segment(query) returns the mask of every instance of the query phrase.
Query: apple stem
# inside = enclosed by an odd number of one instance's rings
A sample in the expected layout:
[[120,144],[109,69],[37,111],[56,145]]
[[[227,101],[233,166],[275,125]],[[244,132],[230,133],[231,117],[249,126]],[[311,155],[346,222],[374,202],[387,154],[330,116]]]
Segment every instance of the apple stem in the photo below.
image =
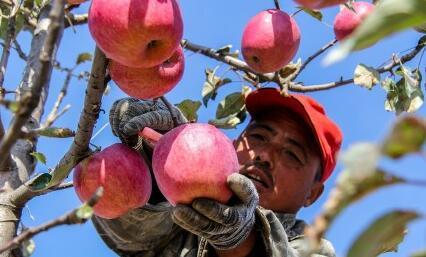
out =
[[139,131],[138,135],[141,137],[154,145],[157,143],[162,136],[162,134],[158,133],[158,132],[148,127],[145,127],[143,130]]
[[281,9],[280,6],[279,0],[274,0],[275,5],[276,9],[280,10]]

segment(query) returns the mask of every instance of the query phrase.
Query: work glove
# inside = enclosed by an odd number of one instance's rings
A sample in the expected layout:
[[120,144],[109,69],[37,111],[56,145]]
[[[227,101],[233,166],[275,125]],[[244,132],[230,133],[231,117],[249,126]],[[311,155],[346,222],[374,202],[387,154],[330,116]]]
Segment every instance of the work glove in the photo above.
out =
[[[115,101],[110,109],[109,118],[113,134],[119,137],[122,142],[130,146],[135,146],[138,142],[138,132],[142,130],[145,126],[160,131],[168,131],[175,127],[174,126],[172,116],[167,107],[161,100],[154,101],[152,100],[140,100],[132,98],[125,98]],[[179,125],[188,122],[178,108],[173,107],[173,112]]]
[[191,206],[178,205],[172,209],[172,218],[177,225],[194,234],[204,238],[216,249],[221,250],[228,250],[236,247],[244,241],[248,237],[252,230],[255,220],[255,209],[258,204],[259,198],[255,187],[251,181],[243,175],[236,173],[230,175],[227,180],[228,186],[234,193],[238,199],[238,203],[233,205],[225,205],[209,199],[195,199]]

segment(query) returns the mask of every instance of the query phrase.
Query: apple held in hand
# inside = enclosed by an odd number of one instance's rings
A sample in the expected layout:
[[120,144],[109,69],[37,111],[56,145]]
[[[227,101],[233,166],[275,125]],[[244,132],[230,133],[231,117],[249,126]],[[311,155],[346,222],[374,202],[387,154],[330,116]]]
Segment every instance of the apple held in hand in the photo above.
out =
[[179,7],[176,0],[122,0],[118,1],[104,0],[93,0],[89,12],[89,29],[98,46],[103,50],[107,57],[127,66],[134,67],[152,67],[160,64],[167,60],[174,52],[178,46],[182,37],[183,31],[183,23]]
[[336,16],[334,22],[334,29],[335,35],[337,40],[342,40],[349,36],[362,22],[374,9],[374,5],[370,3],[366,2],[354,2],[353,5],[355,12],[351,10],[344,6]]
[[275,72],[289,63],[295,55],[299,47],[300,41],[300,32],[295,20],[286,13],[280,10],[270,9],[261,12],[252,18],[246,26],[243,33],[242,42],[242,53],[245,60],[250,67],[255,71],[261,73]]
[[[152,162],[154,175],[160,190],[169,202],[174,206],[177,204],[189,204],[196,198],[210,198],[225,204],[233,194],[227,186],[227,177],[231,174],[239,171],[239,165],[236,153],[231,141],[219,130],[212,125],[206,124],[193,123],[179,126],[161,137],[155,145]],[[142,133],[142,136],[149,136],[155,139],[152,135],[152,130],[145,128]]]
[[184,71],[184,57],[182,48],[179,46],[173,55],[166,61],[160,65],[150,68],[135,68],[124,66],[112,60],[110,61],[109,70],[111,77],[121,89],[127,94],[132,97],[140,99],[150,99],[159,97],[165,94],[174,88],[182,78]]
[[80,162],[76,167],[74,171],[74,187],[78,196],[82,202],[89,199],[99,186],[104,186],[104,192],[100,200],[94,207],[95,214],[101,217],[108,219],[116,218],[126,213],[130,210],[145,205],[149,199],[152,187],[149,169],[142,157],[134,150],[123,144],[114,144]]
[[336,6],[336,5],[343,4],[349,0],[295,0],[295,2],[307,8],[314,9],[319,9],[327,7]]

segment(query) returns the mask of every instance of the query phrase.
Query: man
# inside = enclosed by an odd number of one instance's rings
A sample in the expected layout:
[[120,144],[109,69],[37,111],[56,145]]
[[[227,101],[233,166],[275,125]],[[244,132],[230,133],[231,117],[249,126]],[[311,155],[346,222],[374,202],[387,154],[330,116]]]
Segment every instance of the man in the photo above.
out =
[[[246,98],[246,107],[252,118],[247,127],[234,142],[241,168],[240,173],[231,175],[228,179],[228,184],[235,196],[226,206],[209,199],[197,199],[189,206],[180,205],[173,207],[165,201],[154,182],[154,191],[148,204],[142,208],[135,209],[117,219],[107,220],[95,216],[93,220],[96,228],[106,244],[121,256],[162,257],[205,257],[209,256],[232,257],[254,256],[289,257],[304,256],[307,250],[303,238],[303,232],[306,224],[295,217],[299,210],[314,203],[323,192],[323,182],[329,177],[335,166],[337,153],[340,148],[342,137],[340,130],[327,116],[321,106],[311,98],[301,95],[282,96],[278,90],[264,87],[253,92]],[[111,110],[110,119],[114,134],[129,145],[135,145],[138,141],[137,132],[146,126],[162,131],[170,130],[174,125],[170,113],[162,103],[149,101],[141,101],[127,98],[116,102]],[[330,243],[323,238],[320,248],[315,256],[335,256],[334,250]],[[175,109],[179,124],[185,120]],[[150,155],[150,151],[145,147],[145,154]]]

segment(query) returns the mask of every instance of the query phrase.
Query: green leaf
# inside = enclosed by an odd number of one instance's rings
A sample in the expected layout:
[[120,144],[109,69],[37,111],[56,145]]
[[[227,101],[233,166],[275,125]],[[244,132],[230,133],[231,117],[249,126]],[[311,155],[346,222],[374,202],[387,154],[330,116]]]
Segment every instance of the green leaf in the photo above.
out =
[[245,106],[245,100],[244,95],[240,92],[235,92],[226,96],[225,99],[220,102],[217,108],[216,113],[216,119],[221,119],[236,113],[240,113]]
[[415,26],[420,25],[426,22],[426,0],[380,0],[376,6],[374,11],[370,14],[354,32],[351,36],[350,36],[337,48],[331,51],[326,57],[324,62],[328,65],[338,61],[344,58],[352,51],[365,48],[374,44],[385,37],[399,31]]
[[82,53],[78,55],[76,62],[77,66],[78,65],[87,61],[91,61],[92,59],[92,54],[87,52],[86,53]]
[[46,128],[36,130],[37,134],[42,135],[40,136],[59,138],[64,138],[73,137],[75,136],[75,132],[70,129],[66,128],[50,127]]
[[359,85],[368,89],[372,89],[372,87],[380,81],[380,75],[378,71],[371,67],[369,67],[363,64],[359,64],[356,68],[354,74],[354,84]]
[[44,163],[42,164],[46,164],[46,158],[44,154],[40,152],[33,152],[29,154],[31,155],[38,160],[38,161]]
[[426,123],[425,119],[418,117],[410,116],[406,116],[398,120],[398,121],[393,127],[391,132],[389,136],[385,139],[381,149],[382,153],[392,158],[399,158],[407,154],[412,153],[419,152],[422,148],[426,141]]
[[218,128],[227,129],[237,128],[236,127],[237,125],[241,123],[246,119],[247,115],[245,108],[244,110],[239,113],[235,113],[226,117],[219,119],[213,119],[208,121],[209,124],[213,125]]
[[198,118],[197,112],[201,105],[201,102],[199,101],[193,101],[189,99],[187,99],[176,105],[187,119],[187,120],[191,122],[195,122],[199,119]]
[[20,247],[22,252],[23,257],[27,257],[31,256],[34,252],[36,247],[35,243],[33,239],[29,239],[22,242]]
[[70,157],[70,158],[63,162],[61,162],[55,167],[53,171],[49,172],[52,177],[50,181],[47,186],[50,188],[59,184],[66,178],[77,163],[77,157]]
[[76,216],[81,219],[83,220],[87,220],[89,219],[93,216],[94,210],[93,212],[93,208],[86,204],[83,204],[81,207],[80,206],[76,212]]
[[350,257],[366,256],[364,257],[377,256],[382,253],[389,252],[396,252],[399,244],[403,241],[406,233],[406,227],[408,223],[419,217],[419,215],[415,212],[398,210],[386,214],[375,221],[358,237],[351,247],[347,256]]
[[44,190],[47,186],[48,184],[51,180],[52,176],[48,173],[43,173],[38,175],[29,182],[28,187],[33,191],[37,191]]
[[299,6],[300,7],[296,7],[299,9],[303,11],[311,16],[316,19],[320,21],[322,21],[323,17],[322,13],[318,10],[311,9]]
[[419,251],[412,254],[411,257],[426,257],[426,250],[421,250],[423,251]]
[[217,92],[218,88],[222,86],[231,82],[232,82],[232,80],[228,78],[223,79],[215,75],[216,72],[219,67],[218,65],[214,70],[208,69],[205,70],[206,78],[202,91],[202,99],[203,103],[207,108],[208,101],[211,100],[209,99],[214,100],[217,94]]

